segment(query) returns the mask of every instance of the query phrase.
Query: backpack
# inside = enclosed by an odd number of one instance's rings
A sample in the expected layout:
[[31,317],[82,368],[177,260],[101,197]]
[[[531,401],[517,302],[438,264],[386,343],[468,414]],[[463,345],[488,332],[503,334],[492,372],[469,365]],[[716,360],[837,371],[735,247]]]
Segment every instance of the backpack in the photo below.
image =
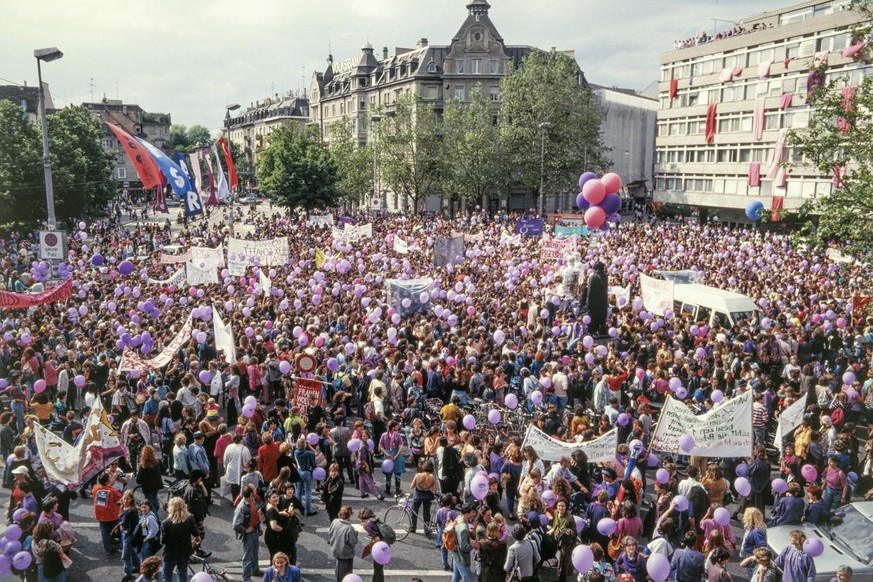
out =
[[371,422],[376,420],[377,418],[375,411],[374,405],[372,401],[368,401],[364,407],[364,412],[365,418]]
[[834,426],[841,427],[845,419],[844,414],[844,410],[840,407],[836,407],[831,411],[830,416]]
[[540,548],[541,563],[555,558],[558,551],[558,543],[556,538],[552,535],[547,533],[543,533]]
[[454,529],[454,523],[450,526],[447,525],[443,531],[441,540],[442,546],[445,550],[450,551],[457,551],[458,546],[456,533]]
[[378,520],[375,522],[379,532],[379,536],[383,541],[389,545],[393,545],[396,541],[396,533],[394,529],[390,526]]

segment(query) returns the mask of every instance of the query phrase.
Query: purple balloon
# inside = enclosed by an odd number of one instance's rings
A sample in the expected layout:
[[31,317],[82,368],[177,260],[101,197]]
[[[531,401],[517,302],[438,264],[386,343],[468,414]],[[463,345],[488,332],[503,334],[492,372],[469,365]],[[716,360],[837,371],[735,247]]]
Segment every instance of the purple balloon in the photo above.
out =
[[646,568],[647,572],[654,582],[664,582],[670,574],[671,568],[670,563],[667,557],[659,553],[654,553],[649,556],[646,562]]
[[385,459],[381,465],[382,472],[386,474],[391,474],[394,470],[394,461],[390,459]]
[[387,565],[391,559],[391,550],[389,545],[386,542],[380,541],[373,545],[371,553],[374,561],[375,562],[382,565]]
[[316,467],[313,471],[312,475],[315,480],[318,481],[324,480],[326,476],[326,472],[324,468],[318,467]]
[[656,471],[656,479],[658,483],[665,484],[669,481],[670,477],[669,471],[665,468],[661,468]]
[[682,434],[679,439],[679,446],[681,450],[689,454],[693,449],[695,445],[695,441],[692,435],[688,434]]
[[12,563],[15,568],[19,570],[26,570],[30,565],[32,561],[32,556],[30,552],[22,551],[18,551],[12,559]]
[[746,477],[748,474],[748,465],[744,463],[741,463],[736,466],[735,471],[736,475],[739,476]]
[[625,426],[629,423],[630,419],[630,418],[627,413],[622,413],[618,415],[617,422],[620,426]]
[[476,418],[472,415],[468,414],[463,417],[462,423],[464,427],[468,430],[474,430],[476,423]]
[[788,485],[784,478],[777,478],[772,480],[771,486],[773,491],[778,494],[785,493],[783,492],[787,491]]
[[[580,543],[572,552],[572,563],[578,572],[583,574],[588,572],[593,565],[593,554],[589,546]],[[581,530],[579,530],[578,521],[577,522],[577,532],[581,534]],[[669,572],[669,563],[668,565],[668,574]]]
[[605,536],[610,536],[616,531],[617,527],[617,523],[609,517],[603,518],[597,523],[597,529],[599,533]]
[[580,211],[586,210],[590,207],[590,203],[585,199],[583,194],[580,192],[577,196],[576,200],[576,204]]
[[597,174],[591,171],[587,171],[581,175],[579,179],[578,185],[580,190],[583,188],[584,184],[590,180],[597,178]]
[[22,534],[22,530],[18,525],[14,524],[7,527],[4,533],[4,537],[9,541],[14,541],[19,540]]
[[618,212],[621,208],[622,202],[621,198],[618,194],[612,193],[614,194],[608,194],[599,205],[604,211],[608,215],[614,214]]
[[803,546],[803,552],[810,556],[814,558],[820,556],[824,551],[824,545],[821,539],[817,538],[809,538],[804,541]]
[[725,526],[729,524],[730,520],[730,514],[729,510],[723,507],[719,507],[714,511],[713,516],[716,522],[720,525]]

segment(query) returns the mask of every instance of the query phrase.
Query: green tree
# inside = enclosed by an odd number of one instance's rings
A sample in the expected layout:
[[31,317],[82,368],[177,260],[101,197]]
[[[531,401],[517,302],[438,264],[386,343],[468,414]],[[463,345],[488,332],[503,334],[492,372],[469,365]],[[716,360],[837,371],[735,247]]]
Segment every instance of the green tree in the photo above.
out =
[[426,196],[436,191],[443,183],[440,127],[432,105],[411,94],[404,94],[398,98],[392,110],[380,111],[381,119],[376,125],[377,140],[375,146],[379,163],[379,178],[382,186],[404,196],[404,200],[412,199],[415,211],[419,210]]
[[[789,141],[803,157],[803,165],[812,167],[823,175],[830,176],[839,170],[840,176],[839,184],[829,195],[806,201],[797,214],[805,224],[799,236],[805,242],[822,248],[833,241],[838,241],[847,253],[867,261],[873,259],[873,239],[868,221],[873,220],[873,78],[863,75],[859,85],[855,86],[853,99],[847,100],[842,88],[849,86],[846,76],[833,77],[810,94],[811,115],[807,128],[790,130]],[[864,25],[852,29],[853,42],[867,37],[870,32],[871,11],[869,2],[853,2],[853,8],[867,15]],[[858,58],[868,61],[873,55],[865,47]],[[813,71],[824,80],[826,72],[826,65]]]
[[59,222],[102,217],[105,213],[107,204],[116,193],[116,184],[112,178],[113,160],[101,147],[102,132],[99,123],[86,108],[78,105],[60,110],[48,118],[53,164],[53,179],[56,213]]
[[329,148],[337,168],[338,176],[338,188],[346,200],[361,203],[373,191],[373,151],[371,146],[360,147],[356,136],[353,130],[353,122],[347,117],[330,125],[328,130],[330,135]]
[[41,139],[38,128],[28,121],[20,106],[10,101],[0,100],[0,224],[7,225],[18,223],[35,223],[45,217],[44,186],[41,149]]
[[480,84],[472,90],[468,104],[454,98],[446,104],[442,122],[442,126],[445,180],[448,189],[459,194],[471,203],[486,207],[488,195],[500,190],[501,186],[506,184],[504,164],[500,144],[500,130],[494,120],[496,113],[489,98],[482,93]]
[[260,153],[257,174],[260,189],[278,205],[289,208],[320,209],[337,205],[341,200],[341,194],[337,186],[338,179],[336,166],[328,149],[320,140],[317,128],[312,127],[301,130],[291,125],[282,125],[270,134],[267,147]]
[[245,153],[240,145],[235,142],[228,141],[231,154],[239,180],[241,189],[244,190],[250,187],[255,177],[255,173],[253,165],[250,161],[249,156]]
[[187,129],[187,140],[190,148],[198,148],[207,146],[212,144],[213,140],[210,131],[202,125],[194,125]]
[[187,127],[183,125],[174,124],[170,126],[169,135],[169,148],[172,152],[185,153],[189,150],[191,145],[188,134]]
[[[544,191],[553,192],[575,188],[578,177],[584,170],[604,171],[609,167],[608,152],[602,141],[600,131],[604,113],[581,78],[581,73],[575,60],[566,55],[554,51],[548,52],[534,49],[525,59],[521,67],[504,78],[501,83],[501,138],[506,157],[512,168],[512,181],[538,193],[540,182],[541,131],[545,131]],[[550,123],[550,130],[540,130],[541,123]]]

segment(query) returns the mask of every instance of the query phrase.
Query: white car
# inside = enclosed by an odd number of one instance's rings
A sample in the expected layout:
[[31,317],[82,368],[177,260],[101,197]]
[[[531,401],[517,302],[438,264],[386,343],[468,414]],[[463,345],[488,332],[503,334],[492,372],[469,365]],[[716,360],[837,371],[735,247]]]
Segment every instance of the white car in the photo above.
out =
[[767,529],[767,540],[770,550],[777,556],[789,543],[789,535],[792,530],[801,529],[809,539],[820,538],[824,545],[824,554],[814,558],[816,570],[816,582],[830,582],[836,575],[838,567],[842,565],[850,566],[853,571],[853,582],[873,582],[873,501],[860,501],[840,507],[836,512],[840,524],[814,526],[809,524],[776,526]]
[[257,205],[260,201],[258,197],[254,195],[250,195],[240,199],[240,203],[244,205]]

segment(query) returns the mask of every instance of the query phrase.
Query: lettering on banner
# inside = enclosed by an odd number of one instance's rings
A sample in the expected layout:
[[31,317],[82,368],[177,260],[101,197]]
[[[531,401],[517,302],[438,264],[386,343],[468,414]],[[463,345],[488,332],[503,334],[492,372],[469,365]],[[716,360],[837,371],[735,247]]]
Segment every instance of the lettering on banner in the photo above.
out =
[[295,384],[295,394],[294,401],[295,405],[301,407],[301,410],[306,410],[309,404],[309,398],[314,395],[318,400],[319,405],[322,404],[322,383],[313,380],[303,379],[298,379]]
[[666,402],[661,414],[656,431],[652,438],[651,449],[675,452],[680,451],[679,442],[681,435],[688,434],[694,438],[695,446],[689,454],[706,457],[727,456],[747,456],[751,454],[753,438],[751,427],[751,393],[725,401],[723,405],[703,415],[695,416],[683,403],[671,398]]
[[529,426],[523,445],[532,445],[542,459],[550,461],[558,461],[561,457],[570,456],[575,450],[584,450],[590,462],[608,462],[614,458],[617,445],[617,437],[618,433],[615,428],[599,438],[592,441],[577,443],[570,443],[556,440],[534,426]]

